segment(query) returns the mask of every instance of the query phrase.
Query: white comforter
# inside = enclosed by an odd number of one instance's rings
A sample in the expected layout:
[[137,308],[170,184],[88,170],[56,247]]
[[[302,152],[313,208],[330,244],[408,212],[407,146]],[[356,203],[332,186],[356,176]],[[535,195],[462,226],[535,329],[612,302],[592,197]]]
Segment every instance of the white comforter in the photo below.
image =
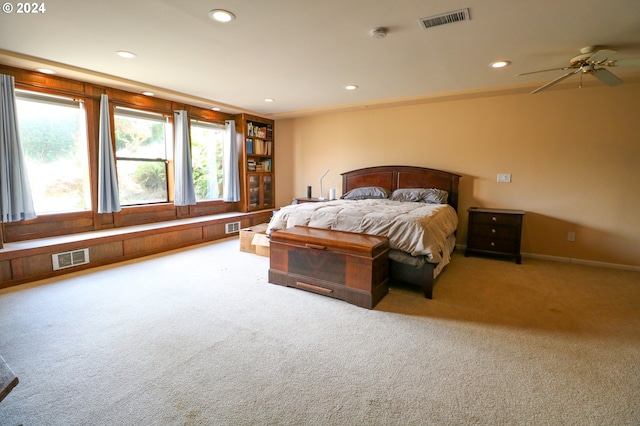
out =
[[403,251],[415,256],[425,255],[430,263],[439,263],[442,259],[441,255],[446,240],[457,228],[458,220],[457,213],[451,206],[444,204],[431,204],[393,201],[384,199],[368,200],[338,200],[314,203],[307,203],[285,206],[275,213],[268,226],[267,233],[299,225],[379,235],[389,237],[391,248]]

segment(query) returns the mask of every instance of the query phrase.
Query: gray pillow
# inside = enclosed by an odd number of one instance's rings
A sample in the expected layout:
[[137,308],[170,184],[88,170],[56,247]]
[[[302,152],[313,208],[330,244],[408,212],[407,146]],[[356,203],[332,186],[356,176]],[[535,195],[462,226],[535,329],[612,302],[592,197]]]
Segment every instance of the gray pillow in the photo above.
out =
[[342,195],[342,199],[352,200],[375,199],[388,199],[391,193],[389,190],[381,187],[373,186],[371,187],[365,187],[357,188],[353,189]]
[[448,199],[448,192],[437,188],[402,188],[394,191],[389,199],[397,201],[422,202],[432,204],[446,204]]

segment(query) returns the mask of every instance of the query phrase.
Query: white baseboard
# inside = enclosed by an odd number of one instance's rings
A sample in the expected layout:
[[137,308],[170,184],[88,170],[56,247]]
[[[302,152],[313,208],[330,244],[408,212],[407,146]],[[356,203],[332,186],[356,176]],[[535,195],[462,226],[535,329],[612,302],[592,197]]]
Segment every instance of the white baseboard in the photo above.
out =
[[[614,269],[635,271],[640,273],[640,266],[627,265],[580,259],[546,255],[531,253],[521,253],[522,257],[536,259],[567,263],[581,265],[600,267]],[[456,250],[464,252],[466,245],[456,245]]]

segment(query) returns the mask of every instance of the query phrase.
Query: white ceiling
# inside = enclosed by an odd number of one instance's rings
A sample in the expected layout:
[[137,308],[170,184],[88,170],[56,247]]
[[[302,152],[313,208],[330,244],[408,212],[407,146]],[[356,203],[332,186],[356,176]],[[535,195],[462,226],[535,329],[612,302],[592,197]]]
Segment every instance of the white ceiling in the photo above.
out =
[[[585,46],[598,45],[619,50],[616,59],[640,58],[640,0],[429,0],[70,0],[51,0],[43,2],[47,11],[37,14],[0,13],[0,63],[32,69],[41,64],[65,76],[135,91],[150,89],[162,98],[182,100],[204,107],[219,105],[229,112],[246,111],[278,118],[337,108],[356,107],[456,93],[515,86],[530,90],[563,74],[561,70],[514,78],[515,73],[562,67]],[[423,30],[418,19],[469,7],[472,20]],[[216,7],[232,11],[237,19],[225,25],[212,21],[207,13]],[[507,58],[513,65],[499,71],[489,67],[490,61]],[[375,27],[388,28],[387,37],[374,40],[369,34]],[[640,67],[611,68],[619,76],[640,71]],[[123,59],[114,54],[119,49],[137,53],[136,59]],[[357,91],[345,91],[346,84],[358,85]],[[578,87],[578,75],[565,81]],[[603,84],[587,74],[588,83]],[[264,98],[276,99],[273,103],[265,103]]]

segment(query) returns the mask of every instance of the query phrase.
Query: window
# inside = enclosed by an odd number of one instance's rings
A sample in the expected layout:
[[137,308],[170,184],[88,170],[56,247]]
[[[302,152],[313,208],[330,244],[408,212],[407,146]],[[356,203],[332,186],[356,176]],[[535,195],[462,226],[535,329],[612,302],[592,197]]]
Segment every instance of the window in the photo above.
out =
[[37,214],[72,212],[91,210],[91,203],[86,124],[86,115],[81,101],[29,91],[16,90],[16,104],[19,130],[29,177],[34,205]]
[[190,125],[191,149],[194,186],[197,201],[213,200],[222,198],[223,184],[223,143],[225,131],[224,126],[206,122],[191,120]]
[[168,184],[167,131],[168,127],[167,118],[162,115],[143,111],[117,107],[114,116],[114,125],[116,149],[116,162],[120,202],[122,206],[168,202]]

